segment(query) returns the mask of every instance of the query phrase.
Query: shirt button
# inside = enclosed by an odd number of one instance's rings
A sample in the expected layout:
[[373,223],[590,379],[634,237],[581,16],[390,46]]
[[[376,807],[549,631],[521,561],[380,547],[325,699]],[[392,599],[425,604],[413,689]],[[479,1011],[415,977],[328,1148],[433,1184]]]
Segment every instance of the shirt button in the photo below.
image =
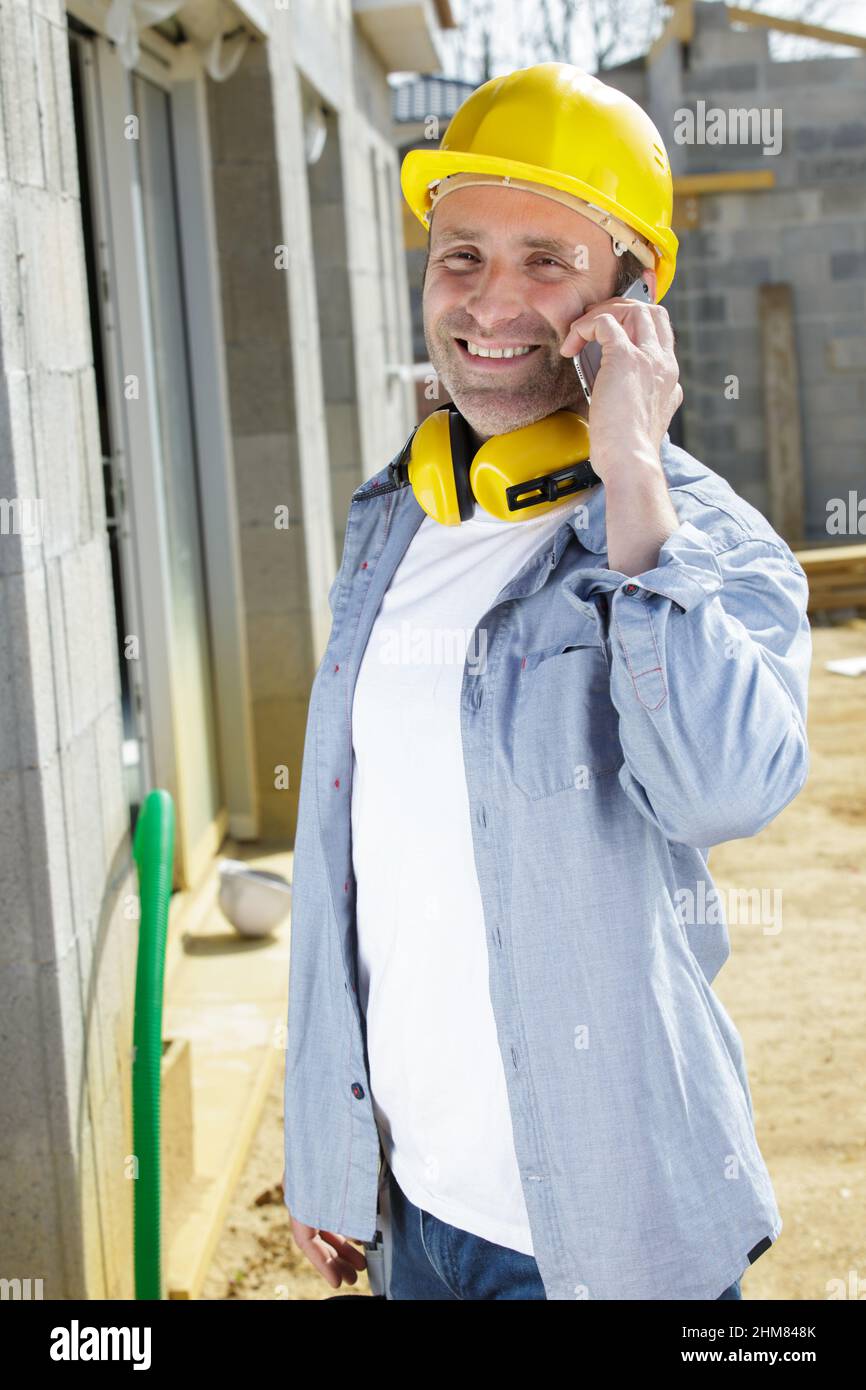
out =
[[356,1082],[352,1084],[351,1089],[353,1096],[357,1099],[363,1099],[365,1095],[363,1086],[360,1083]]
[[638,592],[638,586],[630,583],[623,586],[623,592],[627,595],[632,595]]

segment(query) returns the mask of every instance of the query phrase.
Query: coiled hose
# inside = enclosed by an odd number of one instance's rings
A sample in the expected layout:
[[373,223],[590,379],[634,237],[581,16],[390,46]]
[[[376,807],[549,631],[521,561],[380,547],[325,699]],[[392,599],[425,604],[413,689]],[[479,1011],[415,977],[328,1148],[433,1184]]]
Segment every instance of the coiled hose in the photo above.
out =
[[161,1207],[160,1128],[163,993],[169,903],[172,891],[175,814],[172,797],[165,789],[154,789],[146,797],[135,827],[133,853],[137,865],[140,902],[140,921],[136,976],[132,1078],[133,1148],[138,1163],[134,1191],[135,1299],[161,1299],[163,1295],[161,1259]]

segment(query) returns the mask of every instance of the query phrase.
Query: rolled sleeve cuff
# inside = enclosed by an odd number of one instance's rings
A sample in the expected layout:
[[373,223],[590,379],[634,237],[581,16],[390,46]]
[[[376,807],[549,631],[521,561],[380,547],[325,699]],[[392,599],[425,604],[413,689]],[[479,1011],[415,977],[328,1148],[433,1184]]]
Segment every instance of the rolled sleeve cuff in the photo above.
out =
[[614,603],[620,598],[626,601],[646,598],[652,594],[665,596],[685,612],[723,586],[723,576],[712,545],[704,533],[688,521],[683,521],[660,547],[658,564],[654,568],[636,576],[619,575],[613,570],[610,577],[619,579],[614,596]]

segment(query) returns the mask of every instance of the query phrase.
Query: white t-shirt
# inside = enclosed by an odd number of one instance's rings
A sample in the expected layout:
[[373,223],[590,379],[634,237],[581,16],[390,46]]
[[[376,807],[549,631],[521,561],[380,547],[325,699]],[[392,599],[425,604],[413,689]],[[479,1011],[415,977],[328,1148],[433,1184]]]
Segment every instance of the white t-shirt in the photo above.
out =
[[413,1203],[449,1223],[505,1247],[534,1253],[515,1151],[504,1073],[489,992],[486,933],[474,857],[462,747],[459,704],[465,662],[476,669],[486,653],[473,629],[502,588],[553,535],[585,494],[575,494],[538,518],[519,522],[499,521],[476,504],[474,518],[450,528],[425,516],[383,598],[361,663],[353,701],[352,852],[357,888],[359,999],[366,1016],[372,1103],[384,1150],[399,1185]]

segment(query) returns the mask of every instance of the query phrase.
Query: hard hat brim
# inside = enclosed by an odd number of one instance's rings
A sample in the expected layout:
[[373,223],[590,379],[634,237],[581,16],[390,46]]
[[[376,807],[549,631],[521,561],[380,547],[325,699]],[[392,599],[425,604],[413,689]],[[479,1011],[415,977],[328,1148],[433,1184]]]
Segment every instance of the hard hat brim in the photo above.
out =
[[651,226],[596,188],[580,179],[543,167],[498,156],[421,148],[409,151],[403,159],[400,175],[401,189],[411,210],[425,228],[429,228],[430,197],[429,184],[458,172],[484,173],[504,178],[512,177],[548,186],[573,195],[604,209],[633,229],[662,252],[658,263],[656,302],[660,302],[672,282],[679,242],[674,232],[670,227]]

